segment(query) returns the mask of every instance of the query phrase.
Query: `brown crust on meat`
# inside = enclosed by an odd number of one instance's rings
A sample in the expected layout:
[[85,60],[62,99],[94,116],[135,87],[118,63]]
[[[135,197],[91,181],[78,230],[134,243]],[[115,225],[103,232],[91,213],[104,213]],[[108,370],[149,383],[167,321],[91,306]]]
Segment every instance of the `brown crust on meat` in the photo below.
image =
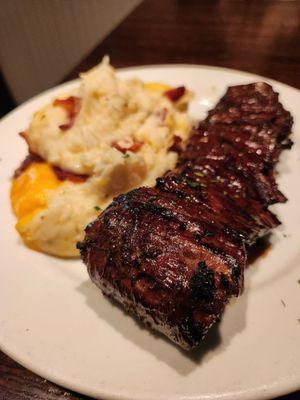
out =
[[268,210],[268,205],[287,200],[278,189],[275,180],[275,167],[282,149],[291,147],[289,136],[292,124],[292,117],[278,101],[278,96],[267,83],[255,83],[231,87],[204,121],[193,131],[186,148],[181,154],[176,169],[159,178],[154,188],[140,188],[120,196],[92,223],[87,226],[85,240],[78,245],[91,278],[104,294],[117,300],[130,312],[136,315],[149,326],[162,332],[183,348],[188,349],[197,346],[211,325],[219,319],[228,300],[242,291],[244,270],[247,257],[247,249],[258,239],[280,223],[276,216]]

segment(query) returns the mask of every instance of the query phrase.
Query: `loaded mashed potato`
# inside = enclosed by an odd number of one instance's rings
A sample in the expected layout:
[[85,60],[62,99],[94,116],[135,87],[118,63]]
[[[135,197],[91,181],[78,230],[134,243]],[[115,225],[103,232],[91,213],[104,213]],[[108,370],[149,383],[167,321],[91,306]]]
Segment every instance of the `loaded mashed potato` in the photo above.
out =
[[57,99],[34,114],[30,126],[22,135],[26,140],[31,155],[18,171],[12,183],[11,196],[12,207],[18,219],[16,227],[26,245],[36,250],[62,257],[75,257],[80,256],[75,244],[83,238],[85,226],[94,219],[111,201],[117,195],[139,186],[154,185],[156,178],[175,166],[178,156],[176,148],[187,140],[190,129],[190,124],[186,111],[187,105],[190,95],[183,87],[173,88],[157,83],[143,83],[140,79],[122,80],[117,78],[114,69],[109,65],[109,60],[106,56],[101,64],[81,75],[80,87],[62,98]]

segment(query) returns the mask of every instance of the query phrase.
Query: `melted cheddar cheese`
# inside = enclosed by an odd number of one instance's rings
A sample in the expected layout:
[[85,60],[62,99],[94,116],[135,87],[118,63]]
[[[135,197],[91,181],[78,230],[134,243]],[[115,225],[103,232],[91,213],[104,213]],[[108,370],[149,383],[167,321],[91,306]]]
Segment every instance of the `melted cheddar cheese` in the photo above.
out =
[[16,228],[19,233],[26,244],[30,247],[38,250],[37,244],[35,244],[27,233],[26,227],[37,213],[47,207],[47,203],[46,194],[48,190],[56,189],[61,183],[57,178],[53,170],[49,164],[45,163],[33,163],[19,176],[13,180],[10,197],[13,210],[18,220],[16,224]]

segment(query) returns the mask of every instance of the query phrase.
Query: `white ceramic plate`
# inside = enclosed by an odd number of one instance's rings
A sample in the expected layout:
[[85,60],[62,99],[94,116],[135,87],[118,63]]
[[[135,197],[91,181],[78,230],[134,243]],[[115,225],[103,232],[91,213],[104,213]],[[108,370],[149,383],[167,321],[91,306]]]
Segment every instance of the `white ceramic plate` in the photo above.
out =
[[179,400],[186,399],[267,399],[299,389],[300,381],[300,247],[300,153],[299,149],[300,137],[300,91],[282,84],[250,74],[218,68],[201,66],[176,65],[135,68],[118,71],[121,78],[137,76],[146,81],[160,81],[176,86],[185,85],[196,93],[190,109],[192,117],[202,118],[229,85],[265,80],[271,83],[280,94],[280,99],[295,117],[294,134],[295,145],[291,151],[286,151],[281,159],[279,181],[280,187],[289,199],[288,203],[274,207],[283,224],[272,234],[270,251],[247,270],[245,293],[228,306],[220,325],[214,328],[198,350],[189,354],[181,351],[167,340],[138,325],[136,321],[108,302],[90,281],[84,266],[80,261],[65,261],[34,252],[24,247],[14,229],[15,221],[9,205],[9,189],[12,172],[26,154],[26,146],[17,133],[27,127],[32,113],[50,100],[74,87],[78,83],[72,82],[49,91],[29,101],[4,118],[0,124],[1,189],[0,292],[0,346],[3,351],[27,368],[52,381],[68,388],[97,398],[138,400],[159,399]]

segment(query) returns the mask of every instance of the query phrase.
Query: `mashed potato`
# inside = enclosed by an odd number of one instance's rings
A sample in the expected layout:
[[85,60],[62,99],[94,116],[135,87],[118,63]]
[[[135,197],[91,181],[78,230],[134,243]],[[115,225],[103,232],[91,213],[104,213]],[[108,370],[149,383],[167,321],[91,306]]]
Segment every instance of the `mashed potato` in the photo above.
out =
[[[77,257],[76,242],[82,239],[85,226],[99,214],[100,210],[106,207],[114,196],[138,186],[155,184],[155,179],[174,167],[177,160],[177,153],[170,150],[176,136],[186,141],[190,128],[190,123],[185,110],[189,96],[187,92],[176,101],[172,101],[163,93],[170,88],[161,84],[145,84],[138,79],[120,80],[116,76],[106,56],[101,64],[81,76],[81,82],[79,88],[35,113],[32,121],[24,136],[31,152],[40,156],[45,162],[33,165],[20,176],[14,180],[12,190],[12,205],[18,218],[17,229],[28,246],[37,250],[62,257]],[[68,180],[52,183],[49,172],[46,179],[41,178],[41,165],[54,166],[76,174],[85,174],[85,182],[77,183]],[[36,207],[34,199],[44,199]],[[22,186],[26,172],[26,189]]]

